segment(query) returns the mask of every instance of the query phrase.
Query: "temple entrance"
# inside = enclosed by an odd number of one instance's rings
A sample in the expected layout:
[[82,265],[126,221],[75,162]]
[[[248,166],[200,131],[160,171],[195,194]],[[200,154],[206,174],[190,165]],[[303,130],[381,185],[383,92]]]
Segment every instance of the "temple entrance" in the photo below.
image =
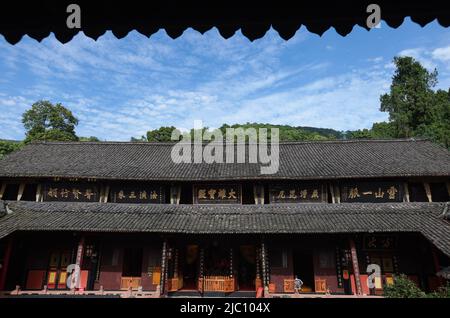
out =
[[182,290],[197,290],[197,283],[199,263],[199,245],[187,245],[181,254],[181,259],[183,260],[182,265],[182,271],[181,276],[182,274],[183,281]]
[[141,286],[142,269],[143,253],[143,248],[124,248],[123,263],[121,283],[121,290],[127,290],[130,288],[134,290]]
[[238,280],[238,289],[242,291],[253,291],[257,288],[255,287],[256,273],[256,250],[254,245],[244,245],[239,247],[238,254],[237,262],[238,274],[237,272]]
[[71,250],[56,250],[51,253],[50,258],[48,271],[47,278],[47,285],[48,289],[67,289],[66,281],[67,277],[67,267],[71,262]]
[[202,280],[199,280],[199,289],[205,292],[214,292],[225,293],[234,292],[236,281],[234,277],[233,265],[233,249],[225,244],[220,244],[216,241],[215,241],[205,249],[204,256],[204,268]]
[[303,284],[301,292],[309,293],[315,291],[314,286],[314,271],[313,258],[313,254],[311,250],[294,250],[293,261],[294,259],[294,277],[297,277],[303,281]]

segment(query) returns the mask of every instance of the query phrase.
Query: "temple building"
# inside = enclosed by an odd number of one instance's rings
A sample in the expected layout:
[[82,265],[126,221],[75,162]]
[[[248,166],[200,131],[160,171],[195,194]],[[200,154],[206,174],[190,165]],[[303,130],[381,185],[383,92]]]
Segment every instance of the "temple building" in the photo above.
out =
[[[279,147],[279,170],[274,174],[260,174],[259,165],[254,163],[174,163],[171,159],[172,143],[116,142],[42,142],[32,143],[0,160],[0,289],[3,295],[83,293],[89,295],[132,295],[145,297],[196,296],[246,296],[283,297],[294,296],[294,282],[297,277],[303,282],[300,294],[329,295],[381,295],[397,274],[405,274],[425,291],[432,291],[445,282],[436,273],[450,265],[450,212],[448,206],[450,191],[450,151],[427,140],[402,139],[398,140],[351,140],[281,143]],[[76,272],[77,265],[80,269],[76,286],[69,289],[67,282]]]

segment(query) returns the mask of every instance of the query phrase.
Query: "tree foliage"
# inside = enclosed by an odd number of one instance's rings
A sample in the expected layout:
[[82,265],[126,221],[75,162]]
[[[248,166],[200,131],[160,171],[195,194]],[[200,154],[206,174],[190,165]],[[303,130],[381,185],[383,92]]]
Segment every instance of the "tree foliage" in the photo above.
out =
[[[225,139],[227,127],[236,129],[241,128],[245,130],[251,128],[255,129],[258,134],[259,128],[266,128],[268,132],[268,137],[270,140],[270,128],[278,128],[280,135],[280,141],[293,141],[316,140],[321,140],[336,139],[342,137],[343,133],[332,129],[328,129],[309,127],[296,127],[285,125],[278,125],[258,123],[248,123],[244,124],[236,124],[232,125],[224,124],[220,127],[216,129],[211,129],[207,127],[202,127],[202,135],[211,135],[213,140],[215,131],[219,130]],[[146,135],[139,138],[132,137],[130,141],[171,142],[171,137],[172,131],[177,128],[171,126],[169,127],[162,127],[147,132]],[[195,130],[191,128],[190,135],[193,138]]]
[[23,114],[22,121],[26,130],[25,144],[26,143],[36,140],[49,141],[76,141],[78,138],[75,133],[75,127],[78,123],[78,119],[74,116],[70,110],[58,103],[54,105],[48,101],[42,100],[33,104],[31,108]]
[[389,93],[385,94],[380,97],[380,110],[389,113],[389,122],[374,123],[371,129],[350,131],[346,134],[348,138],[398,138],[421,137],[428,138],[445,147],[450,149],[450,91],[439,90],[435,91],[433,89],[437,83],[437,70],[430,72],[417,61],[410,57],[395,57],[394,62],[396,69],[391,84]]
[[88,137],[79,137],[79,141],[92,142],[97,142],[101,141],[97,138],[98,137],[92,136]]
[[1,159],[6,155],[21,148],[23,145],[23,143],[22,142],[6,140],[0,140],[0,159]]
[[399,275],[394,277],[394,283],[391,285],[385,287],[384,292],[384,296],[390,298],[421,298],[427,295],[412,281],[404,274]]

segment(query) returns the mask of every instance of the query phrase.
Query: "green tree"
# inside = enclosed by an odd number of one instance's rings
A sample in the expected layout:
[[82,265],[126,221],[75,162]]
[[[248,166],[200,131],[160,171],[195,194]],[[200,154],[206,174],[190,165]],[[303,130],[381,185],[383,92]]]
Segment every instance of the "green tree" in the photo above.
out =
[[1,159],[6,155],[21,148],[23,146],[23,142],[4,140],[0,140],[0,159]]
[[395,128],[393,124],[388,122],[380,122],[376,123],[373,123],[371,131],[371,134],[373,138],[382,139],[392,138],[396,138],[396,133]]
[[48,101],[41,100],[33,104],[31,108],[23,114],[22,121],[27,132],[26,133],[25,143],[36,140],[51,141],[76,141],[78,138],[75,133],[75,127],[78,123],[78,119],[73,115],[71,111],[59,103],[54,105]]
[[146,136],[146,140],[150,142],[171,142],[172,131],[176,129],[176,128],[172,126],[168,127],[169,126],[163,126],[158,129],[152,130],[147,132]]
[[368,129],[361,129],[363,130],[347,131],[346,136],[349,139],[369,139],[373,138],[372,131]]
[[79,141],[94,142],[98,142],[100,141],[97,137],[93,136],[89,136],[91,137],[79,137]]
[[446,148],[450,148],[450,90],[448,91],[438,90],[434,96],[434,101],[432,109],[431,108],[430,122],[427,126],[423,127],[423,135],[446,147]]
[[437,84],[437,70],[430,72],[412,57],[394,57],[394,63],[396,67],[390,88],[390,92],[381,96],[380,99],[381,105],[379,110],[389,113],[389,120],[395,130],[396,137],[413,137],[424,132],[426,126],[431,122],[431,111],[434,101],[434,91],[431,89]]
[[390,298],[421,298],[427,296],[421,289],[417,287],[415,283],[409,279],[406,275],[400,274],[399,276],[395,276],[393,284],[385,287],[384,292],[384,296]]

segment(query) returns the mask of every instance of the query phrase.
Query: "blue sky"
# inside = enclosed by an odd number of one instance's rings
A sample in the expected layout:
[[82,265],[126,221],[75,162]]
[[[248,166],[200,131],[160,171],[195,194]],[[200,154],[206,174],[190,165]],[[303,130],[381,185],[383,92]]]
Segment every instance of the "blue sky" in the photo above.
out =
[[283,41],[274,30],[270,30],[264,38],[251,42],[238,31],[232,38],[225,41],[214,28],[203,35],[191,29],[174,41],[162,30],[148,38],[134,31],[120,41],[109,32],[95,41],[80,34],[64,46],[51,36],[39,43],[27,37],[13,47],[0,36],[0,138],[21,139],[25,136],[20,116],[35,100],[44,99],[61,103],[71,109],[80,121],[76,131],[79,136],[96,136],[103,140],[129,140],[131,136],[139,137],[148,130],[172,125],[182,129],[192,128],[194,120],[202,120],[206,126],[217,127],[224,123],[258,122],[332,128],[339,130],[370,128],[373,122],[387,120],[387,114],[379,112],[379,96],[388,90],[393,71],[392,58],[397,55],[411,55],[430,69],[437,67],[439,74],[439,88],[448,89],[450,85],[450,30],[434,22],[423,28],[407,19],[400,28],[393,29],[382,23],[382,27],[369,31],[356,26],[348,37],[341,37],[331,28],[322,37],[308,32],[303,26],[290,41]]

